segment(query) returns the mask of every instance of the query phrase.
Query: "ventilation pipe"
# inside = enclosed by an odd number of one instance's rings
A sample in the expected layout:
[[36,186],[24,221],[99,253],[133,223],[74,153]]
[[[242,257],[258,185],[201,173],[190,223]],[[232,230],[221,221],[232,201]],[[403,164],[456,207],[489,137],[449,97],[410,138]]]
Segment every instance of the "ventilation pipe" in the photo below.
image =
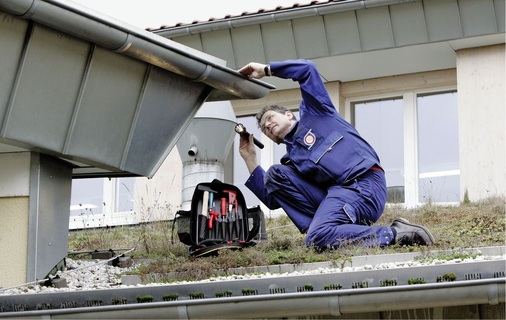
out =
[[217,179],[224,182],[224,166],[225,162],[233,143],[235,131],[236,118],[232,107],[230,101],[223,101],[219,102],[207,102],[202,105],[176,144],[178,150],[183,164],[182,191],[182,199],[181,210],[190,210],[192,196],[197,183],[208,182]]

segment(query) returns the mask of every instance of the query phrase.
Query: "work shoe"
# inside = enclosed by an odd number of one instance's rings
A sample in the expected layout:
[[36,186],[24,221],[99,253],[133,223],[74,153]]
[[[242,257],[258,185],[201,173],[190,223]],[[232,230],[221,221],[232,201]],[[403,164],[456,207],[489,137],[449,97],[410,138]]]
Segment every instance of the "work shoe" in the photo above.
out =
[[411,223],[407,220],[403,218],[395,219],[390,227],[395,229],[397,233],[395,238],[394,243],[401,245],[433,245],[434,239],[432,235],[425,227]]

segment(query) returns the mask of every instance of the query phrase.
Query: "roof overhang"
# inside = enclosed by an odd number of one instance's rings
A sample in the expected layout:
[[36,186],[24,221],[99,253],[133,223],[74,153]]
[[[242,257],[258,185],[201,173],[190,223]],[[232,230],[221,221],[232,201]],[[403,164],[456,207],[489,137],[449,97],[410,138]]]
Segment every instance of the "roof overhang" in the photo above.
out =
[[[224,58],[235,69],[251,61],[266,62],[297,58],[311,59],[316,62],[323,77],[328,81],[340,81],[344,82],[421,72],[456,68],[456,50],[487,46],[505,43],[505,0],[469,1],[445,0],[432,1],[410,0],[333,0],[262,11],[235,16],[151,30],[156,34]],[[268,80],[279,90],[295,88],[297,84],[272,78]]]
[[252,80],[227,67],[224,60],[105,16],[69,1],[57,0],[5,0],[0,3],[0,40],[6,45],[1,48],[3,63],[0,69],[0,152],[36,151],[64,159],[74,163],[74,177],[115,176],[153,176],[199,108],[206,101],[260,98],[268,94],[274,86],[257,80]]

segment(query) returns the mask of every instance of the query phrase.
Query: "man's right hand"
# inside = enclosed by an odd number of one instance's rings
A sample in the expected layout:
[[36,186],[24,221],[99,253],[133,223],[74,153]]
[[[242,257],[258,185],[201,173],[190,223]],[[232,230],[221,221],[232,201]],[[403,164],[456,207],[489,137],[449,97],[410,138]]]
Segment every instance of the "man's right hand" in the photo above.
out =
[[239,152],[241,156],[244,160],[248,169],[250,175],[259,164],[257,160],[256,149],[253,140],[253,135],[249,134],[247,138],[240,134]]
[[262,64],[255,62],[250,62],[250,63],[238,70],[238,72],[245,75],[249,78],[259,79],[264,77],[265,75],[266,77],[265,70],[266,64]]

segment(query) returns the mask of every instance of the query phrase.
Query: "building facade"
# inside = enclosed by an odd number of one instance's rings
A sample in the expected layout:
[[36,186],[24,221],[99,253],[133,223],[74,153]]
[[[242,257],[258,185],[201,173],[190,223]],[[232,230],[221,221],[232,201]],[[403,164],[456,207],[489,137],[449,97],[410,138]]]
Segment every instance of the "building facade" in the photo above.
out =
[[[505,17],[505,0],[426,0],[420,1],[370,0],[366,1],[325,1],[251,13],[151,30],[153,33],[226,60],[229,68],[237,69],[251,61],[264,63],[288,59],[310,59],[316,62],[336,107],[377,150],[387,173],[390,202],[412,207],[425,203],[458,203],[465,200],[475,201],[494,196],[505,197],[506,190]],[[181,203],[182,166],[175,148],[152,180],[137,178],[114,183],[105,181],[101,199],[121,199],[121,185],[130,184],[130,203],[125,216],[141,216],[147,209],[141,206],[156,207],[170,216],[176,212]],[[252,116],[266,104],[281,104],[296,112],[301,97],[295,83],[274,78],[261,79],[276,86],[268,96],[255,100],[231,100],[236,117],[267,146],[260,153],[262,165],[266,167],[278,161],[284,150],[260,134]],[[225,179],[243,188],[249,206],[259,202],[243,185],[247,177],[246,169],[234,146],[225,166]],[[110,207],[104,216],[124,218],[125,214]],[[80,208],[72,215],[80,217],[85,210]],[[80,188],[75,182],[74,193]]]

